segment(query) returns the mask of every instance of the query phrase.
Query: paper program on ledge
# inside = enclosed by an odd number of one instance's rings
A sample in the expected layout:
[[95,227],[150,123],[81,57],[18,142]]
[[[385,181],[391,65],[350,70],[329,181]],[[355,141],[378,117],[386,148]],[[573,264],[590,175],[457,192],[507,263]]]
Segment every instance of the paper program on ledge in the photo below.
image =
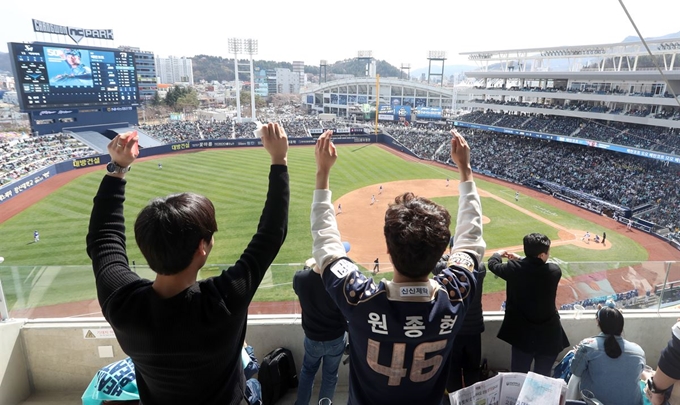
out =
[[566,399],[566,385],[563,380],[548,377],[531,372],[529,372],[525,380],[516,402],[517,405],[552,404],[556,405],[565,403]]
[[449,394],[451,405],[564,405],[566,398],[566,385],[562,380],[546,377],[530,372],[529,375],[522,373],[501,373],[494,377]]

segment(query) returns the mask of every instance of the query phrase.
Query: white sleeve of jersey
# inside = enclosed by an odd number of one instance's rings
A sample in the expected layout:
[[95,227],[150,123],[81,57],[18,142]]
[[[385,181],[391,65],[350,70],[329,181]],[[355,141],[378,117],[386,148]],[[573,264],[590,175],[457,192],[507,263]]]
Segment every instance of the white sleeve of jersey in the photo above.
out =
[[312,253],[314,258],[322,273],[333,260],[346,256],[346,254],[337,225],[335,213],[331,198],[332,194],[330,190],[323,190],[319,189],[314,191],[311,213],[311,229],[313,241],[313,246]]
[[482,215],[481,202],[474,181],[468,181],[459,183],[459,203],[456,227],[454,238],[454,245],[452,251],[465,251],[476,255],[477,263],[481,262],[485,252],[486,244],[482,236]]

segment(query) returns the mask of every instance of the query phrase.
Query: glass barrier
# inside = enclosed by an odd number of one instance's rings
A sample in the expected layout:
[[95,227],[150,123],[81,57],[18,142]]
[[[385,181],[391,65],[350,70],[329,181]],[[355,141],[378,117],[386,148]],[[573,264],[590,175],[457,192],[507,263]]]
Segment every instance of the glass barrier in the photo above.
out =
[[660,298],[654,287],[658,284],[662,285],[666,277],[667,269],[666,262],[578,262],[576,263],[559,263],[563,273],[563,278],[559,284],[557,301],[558,309],[566,310],[579,309],[596,309],[599,304],[631,309],[658,309]]
[[[558,262],[564,275],[559,285],[556,302],[558,309],[572,311],[594,309],[601,303],[628,309],[676,310],[680,308],[680,262]],[[91,266],[0,266],[0,277],[10,318],[102,317],[96,293]],[[250,306],[249,315],[288,314],[301,314],[300,306],[292,285],[294,273],[303,268],[303,263],[289,264],[274,264],[267,272]],[[488,271],[483,284],[483,310],[488,311],[504,310],[505,282]],[[382,279],[392,280],[391,266],[381,264],[378,270],[373,263],[357,263],[364,274],[378,282]],[[205,265],[199,274],[199,279],[215,276],[229,265]],[[144,278],[153,279],[155,274],[146,266],[133,266],[133,270]]]
[[657,284],[653,286],[653,293],[659,297],[659,309],[667,311],[680,309],[680,262],[667,262],[667,277],[664,283]]

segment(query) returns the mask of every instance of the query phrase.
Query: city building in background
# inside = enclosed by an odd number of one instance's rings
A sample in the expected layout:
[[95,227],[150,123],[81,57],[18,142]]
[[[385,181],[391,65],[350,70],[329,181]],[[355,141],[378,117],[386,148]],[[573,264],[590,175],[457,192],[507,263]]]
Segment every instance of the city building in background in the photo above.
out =
[[155,62],[154,53],[149,51],[142,51],[139,47],[120,46],[119,49],[134,53],[134,62],[137,75],[137,81],[139,92],[141,102],[154,100],[154,96],[157,91],[157,81],[158,76]]
[[267,69],[266,72],[266,77],[268,90],[268,94],[276,94],[277,92],[277,87],[276,70],[274,69]]
[[181,84],[194,85],[194,81],[192,61],[191,58],[170,56],[165,59],[157,55],[155,61],[156,71],[159,78],[159,83],[170,84]]
[[[300,78],[299,73],[293,72],[289,69],[285,68],[275,68],[275,93],[282,94],[296,94],[300,92]],[[269,85],[270,92],[271,94],[271,82]]]
[[293,61],[293,72],[297,73],[299,76],[299,86],[302,87],[306,85],[306,76],[304,72],[304,61]]
[[255,68],[255,84],[254,88],[255,94],[261,97],[267,97],[269,94],[269,90],[267,77],[267,73],[265,69]]

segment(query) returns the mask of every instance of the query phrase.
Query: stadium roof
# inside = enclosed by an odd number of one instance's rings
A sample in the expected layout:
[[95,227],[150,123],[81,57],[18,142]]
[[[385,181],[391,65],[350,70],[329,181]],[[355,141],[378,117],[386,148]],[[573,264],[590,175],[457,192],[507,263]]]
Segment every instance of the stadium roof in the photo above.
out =
[[[518,49],[483,51],[462,52],[460,55],[469,55],[469,56],[490,54],[491,55],[497,54],[518,53],[536,53],[567,50],[572,51],[596,49],[602,49],[620,47],[641,47],[644,49],[642,41],[635,41],[633,42],[625,42],[602,44],[581,45],[569,46],[562,46]],[[669,39],[662,39],[646,40],[646,44],[650,45],[650,49],[653,53],[657,53],[654,51],[661,51],[664,49],[656,49],[663,45],[671,45],[668,50],[672,48],[676,50],[680,48],[680,38],[671,38]]]
[[[651,81],[662,80],[662,77],[656,69],[650,70],[626,71],[612,71],[608,70],[602,71],[595,70],[577,71],[502,71],[498,70],[476,71],[465,72],[466,76],[472,78],[502,78],[513,79],[517,78],[534,79],[554,79],[577,80],[601,80],[605,79],[609,81],[615,80],[632,81]],[[664,76],[670,81],[680,80],[680,70],[675,70],[671,71],[664,71]]]

